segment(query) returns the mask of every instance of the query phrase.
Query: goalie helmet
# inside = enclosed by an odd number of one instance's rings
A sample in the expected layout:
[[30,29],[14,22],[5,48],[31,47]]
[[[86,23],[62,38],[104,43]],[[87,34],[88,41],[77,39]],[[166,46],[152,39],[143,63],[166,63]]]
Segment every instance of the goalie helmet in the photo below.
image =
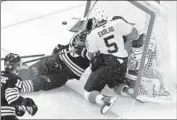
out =
[[11,72],[18,69],[19,66],[20,68],[21,63],[21,59],[19,55],[18,54],[10,53],[9,54],[5,56],[4,63],[5,72],[6,71],[10,71]]

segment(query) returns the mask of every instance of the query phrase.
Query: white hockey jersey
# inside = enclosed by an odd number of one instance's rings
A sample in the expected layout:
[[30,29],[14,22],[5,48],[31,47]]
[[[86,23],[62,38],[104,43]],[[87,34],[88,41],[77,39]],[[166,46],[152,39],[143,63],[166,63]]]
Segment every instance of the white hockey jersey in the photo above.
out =
[[128,54],[124,46],[124,41],[123,36],[125,36],[131,33],[133,29],[133,26],[120,19],[117,20],[113,21],[112,21],[106,24],[105,25],[95,29],[87,36],[87,45],[86,45],[88,52],[94,53],[100,51],[100,53],[107,54],[111,54],[118,57],[128,57]]

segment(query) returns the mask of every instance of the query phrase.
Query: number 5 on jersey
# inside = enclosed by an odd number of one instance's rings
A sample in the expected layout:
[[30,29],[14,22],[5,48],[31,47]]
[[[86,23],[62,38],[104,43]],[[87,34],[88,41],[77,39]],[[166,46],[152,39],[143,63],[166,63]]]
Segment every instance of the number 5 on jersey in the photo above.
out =
[[106,47],[111,48],[109,47],[114,47],[114,49],[112,50],[108,49],[107,51],[110,53],[114,53],[118,51],[118,47],[116,43],[114,42],[110,42],[108,41],[114,38],[114,35],[110,35],[112,36],[109,36],[105,38],[103,38],[105,43]]

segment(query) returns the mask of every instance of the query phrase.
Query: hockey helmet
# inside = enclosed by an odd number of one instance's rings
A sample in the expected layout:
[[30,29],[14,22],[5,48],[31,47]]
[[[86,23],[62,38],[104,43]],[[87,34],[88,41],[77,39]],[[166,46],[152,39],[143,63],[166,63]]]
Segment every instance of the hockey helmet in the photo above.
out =
[[83,46],[84,47],[85,46],[85,42],[88,32],[86,31],[81,31],[83,32],[79,32],[73,39],[71,43],[71,46],[78,47],[79,46]]
[[11,71],[16,70],[17,67],[21,65],[21,58],[18,54],[10,53],[5,56],[4,63],[5,71]]
[[98,20],[94,17],[90,18],[89,17],[86,28],[89,32],[90,31],[96,28],[97,26],[98,28]]

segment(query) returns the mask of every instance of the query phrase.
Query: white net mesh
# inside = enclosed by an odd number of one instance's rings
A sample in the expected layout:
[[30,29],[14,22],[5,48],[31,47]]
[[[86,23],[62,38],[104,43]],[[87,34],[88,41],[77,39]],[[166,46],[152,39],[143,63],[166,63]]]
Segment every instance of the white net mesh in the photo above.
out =
[[[142,85],[139,89],[138,98],[141,99],[147,99],[145,98],[155,99],[159,97],[169,96],[169,94],[164,88],[163,82],[166,70],[168,70],[170,65],[169,46],[168,40],[167,25],[167,18],[166,14],[162,14],[159,12],[160,14],[156,14],[156,15],[152,32],[150,42],[148,45],[148,49],[145,61],[144,67],[140,84]],[[150,15],[145,12],[140,8],[137,7],[130,2],[126,1],[97,1],[95,5],[95,1],[92,1],[90,9],[94,4],[93,8],[88,15],[89,18],[94,17],[97,19],[101,20],[102,19],[106,19],[112,16],[121,16],[125,18],[128,22],[135,23],[135,27],[137,28],[140,33],[144,33],[147,34],[148,26],[149,28]],[[138,72],[137,65],[141,63],[141,58],[140,56],[140,60],[137,60],[131,56],[137,53],[135,53],[130,52],[132,51],[130,45],[132,43],[130,43],[126,45],[126,47],[130,56],[127,73],[128,77],[127,82],[130,87],[134,87],[136,83],[137,76],[137,70]],[[135,71],[136,74],[128,73],[129,69],[133,71]],[[142,1],[138,3],[142,3],[145,5],[149,5],[145,2]],[[134,63],[136,63],[137,62],[138,63],[133,65],[135,66],[131,66],[133,62]],[[132,57],[133,59],[130,58]],[[131,61],[133,60],[134,62]]]
[[[116,15],[124,17],[126,20],[132,23],[139,23],[137,24],[136,25],[137,29],[140,31],[144,30],[144,27],[147,25],[145,24],[147,19],[146,19],[148,15],[144,12],[141,10],[137,8],[135,8],[135,6],[130,3],[126,1],[97,1],[97,2],[94,7],[91,11],[89,15],[89,17],[94,17],[100,20],[104,18],[104,19],[108,19],[106,18]],[[92,6],[94,3],[94,1],[92,1]]]

